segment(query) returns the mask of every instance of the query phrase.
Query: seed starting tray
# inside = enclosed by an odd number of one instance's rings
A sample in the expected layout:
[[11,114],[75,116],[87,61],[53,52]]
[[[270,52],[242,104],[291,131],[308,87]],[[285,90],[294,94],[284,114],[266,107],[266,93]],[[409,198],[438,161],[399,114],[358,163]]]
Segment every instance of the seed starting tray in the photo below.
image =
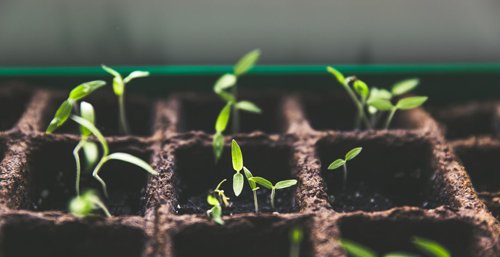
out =
[[[82,219],[76,218],[66,212],[68,202],[74,195],[75,166],[72,151],[79,139],[74,123],[69,122],[56,133],[48,135],[43,132],[68,91],[25,86],[14,83],[0,88],[0,147],[2,160],[0,166],[0,257],[44,256],[197,257],[201,256],[238,257],[289,257],[288,231],[297,224],[303,228],[305,237],[301,245],[301,257],[345,256],[337,241],[341,237],[361,243],[381,253],[396,250],[412,250],[411,237],[418,236],[438,241],[449,249],[454,257],[492,257],[500,254],[500,200],[499,173],[495,169],[500,151],[500,141],[497,137],[500,120],[500,104],[484,102],[427,111],[421,108],[397,113],[392,130],[350,131],[354,111],[350,102],[340,95],[278,92],[249,92],[241,97],[256,102],[265,112],[261,115],[242,114],[242,133],[227,136],[223,157],[218,163],[214,162],[211,144],[214,120],[223,103],[211,93],[196,92],[172,94],[164,98],[154,99],[132,94],[127,96],[127,108],[133,136],[117,136],[116,101],[112,94],[98,94],[87,99],[95,106],[98,126],[107,137],[111,150],[128,152],[146,160],[159,172],[160,176],[150,176],[140,169],[121,163],[108,163],[100,173],[109,186],[110,197],[105,201],[114,217],[110,218],[98,215]],[[291,178],[298,179],[297,187],[277,193],[278,214],[270,211],[267,193],[258,195],[263,212],[255,214],[247,183],[241,198],[234,198],[231,187],[230,141],[236,138],[242,149],[245,165],[257,176],[262,176],[274,181]],[[213,223],[204,212],[209,208],[205,201],[207,192],[223,178],[229,179],[224,189],[240,208],[225,209],[224,227]],[[348,188],[362,188],[367,195],[342,196],[342,172],[326,170],[328,164],[355,146],[363,146],[363,152],[349,164]],[[82,176],[82,188],[100,189],[87,171]],[[463,120],[472,118],[478,119],[473,127],[463,126]]]

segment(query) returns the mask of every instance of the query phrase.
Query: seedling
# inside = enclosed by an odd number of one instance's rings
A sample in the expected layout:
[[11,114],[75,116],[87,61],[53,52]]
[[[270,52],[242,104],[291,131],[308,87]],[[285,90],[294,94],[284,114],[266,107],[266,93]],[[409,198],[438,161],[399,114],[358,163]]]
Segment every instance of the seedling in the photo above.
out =
[[297,180],[293,179],[280,181],[278,182],[274,185],[268,180],[262,177],[252,177],[248,179],[266,188],[271,190],[270,201],[271,199],[271,205],[274,210],[275,208],[275,196],[276,190],[280,190],[283,189],[288,188],[297,184]]
[[212,207],[211,209],[207,211],[207,215],[212,218],[212,220],[218,224],[223,225],[224,223],[224,221],[222,219],[222,208],[219,201],[216,197],[211,194],[210,193],[207,197],[207,201]]
[[139,78],[145,77],[149,76],[149,72],[145,71],[134,71],[130,73],[127,77],[123,78],[120,73],[113,69],[105,65],[101,65],[103,69],[114,77],[113,80],[113,90],[115,94],[118,98],[119,110],[119,124],[120,132],[126,134],[130,134],[130,131],[128,123],[126,114],[125,101],[125,89],[127,84],[134,79]]
[[[402,98],[400,97],[415,89],[419,83],[419,79],[408,79],[395,83],[390,91],[384,89],[374,88],[370,89],[367,84],[353,76],[346,77],[337,70],[329,66],[326,70],[336,77],[337,81],[342,85],[354,103],[357,110],[354,129],[360,129],[364,125],[366,129],[376,128],[383,112],[389,112],[385,122],[383,128],[388,129],[394,115],[397,110],[407,110],[419,107],[427,100],[427,97],[419,96]],[[391,100],[396,97],[400,98],[396,105],[393,105]]]
[[[412,241],[415,246],[420,250],[425,253],[430,257],[451,257],[450,252],[444,247],[438,243],[434,241],[424,238],[414,237]],[[379,256],[376,252],[368,247],[352,241],[344,239],[339,241],[341,246],[350,256],[355,257],[375,257]],[[419,255],[414,254],[405,252],[393,252],[382,255],[382,257],[418,257]]]
[[290,241],[290,257],[299,257],[300,255],[300,246],[304,236],[303,235],[303,229],[299,226],[294,226],[290,231],[289,235]]
[[233,176],[233,190],[235,195],[238,196],[240,195],[244,186],[244,180],[243,176],[241,172],[243,168],[243,158],[242,154],[241,149],[237,142],[233,139],[232,142],[231,148],[232,160],[232,164],[233,168],[236,172]]
[[255,213],[258,213],[259,209],[257,194],[257,192],[259,189],[260,188],[256,186],[258,185],[253,181],[249,179],[253,177],[253,176],[251,172],[245,167],[243,167],[244,172],[245,176],[252,191],[254,201]]
[[46,133],[53,133],[56,129],[60,127],[67,121],[71,114],[72,109],[77,105],[78,101],[82,100],[88,96],[96,90],[104,86],[106,82],[99,80],[95,80],[97,81],[92,81],[83,83],[77,86],[72,90],[71,90],[67,99],[61,104],[46,130]]
[[70,213],[77,217],[83,218],[88,216],[95,210],[100,209],[104,212],[107,217],[111,217],[112,216],[108,210],[105,205],[99,198],[95,192],[90,189],[81,195],[77,196],[70,201],[69,208]]
[[99,175],[99,172],[105,163],[112,160],[117,160],[130,163],[135,165],[143,169],[152,175],[159,175],[159,173],[152,168],[148,163],[139,158],[127,153],[117,152],[109,154],[109,147],[103,135],[92,123],[87,120],[83,118],[78,116],[72,115],[71,118],[73,120],[90,131],[98,140],[103,150],[103,154],[100,160],[95,167],[92,173],[92,175],[95,179],[99,181],[102,186],[103,191],[106,197],[108,197],[107,187],[106,184]]
[[230,201],[229,203],[230,198],[225,195],[224,190],[220,189],[220,188],[222,185],[226,180],[227,179],[223,179],[217,186],[214,192],[217,196],[219,200],[219,201],[223,202],[225,207],[229,207],[230,205]]
[[334,161],[328,166],[328,170],[333,170],[337,169],[342,166],[343,168],[343,186],[344,190],[346,188],[347,180],[347,162],[350,161],[356,157],[361,153],[362,149],[362,147],[356,147],[347,152],[344,159],[340,159],[340,158]]
[[[239,132],[240,121],[239,114],[239,110],[255,113],[260,113],[262,112],[260,108],[252,102],[244,100],[240,101],[238,98],[237,82],[239,78],[253,68],[260,56],[260,50],[256,49],[246,54],[238,61],[234,67],[233,72],[222,75],[216,82],[213,89],[216,94],[223,100],[227,103],[226,104],[218,115],[215,125],[215,133],[213,137],[213,148],[216,161],[220,159],[223,151],[224,138],[223,135],[226,129],[232,112],[233,112],[232,123],[233,134]],[[231,88],[231,92],[226,91]]]

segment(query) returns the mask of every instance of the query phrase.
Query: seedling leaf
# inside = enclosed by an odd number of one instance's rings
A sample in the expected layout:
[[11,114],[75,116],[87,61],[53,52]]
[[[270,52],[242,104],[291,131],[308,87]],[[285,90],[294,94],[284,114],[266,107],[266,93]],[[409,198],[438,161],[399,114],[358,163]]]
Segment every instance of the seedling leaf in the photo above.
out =
[[328,66],[327,69],[327,71],[336,77],[337,81],[341,84],[345,84],[345,78],[343,74],[334,68],[330,66]]
[[149,173],[153,175],[159,175],[159,173],[152,168],[148,163],[137,157],[127,153],[118,152],[108,155],[107,158],[109,160],[119,160],[121,161],[130,163],[135,165],[143,169]]
[[[87,120],[93,124],[95,124],[95,114],[93,106],[91,104],[84,101],[83,100],[80,104],[80,109],[81,117]],[[82,136],[88,136],[92,133],[89,130],[82,126],[80,126],[80,128]]]
[[237,77],[235,75],[231,74],[224,74],[217,80],[214,86],[214,91],[218,94],[224,90],[231,87],[235,85],[237,81]]
[[256,113],[261,113],[262,111],[258,106],[253,103],[249,101],[241,101],[237,103],[235,105],[237,109],[242,110],[249,112]]
[[260,185],[268,189],[272,189],[273,188],[273,184],[268,180],[264,178],[260,177],[254,177],[256,176],[249,178],[249,180],[251,180]]
[[427,101],[428,97],[422,96],[417,96],[413,97],[409,97],[399,100],[396,106],[399,109],[403,110],[407,110],[419,107],[420,106]]
[[212,208],[212,213],[211,211],[213,221],[220,225],[223,225],[224,223],[224,222],[221,217],[222,215],[222,209],[220,205],[217,205]]
[[217,198],[214,196],[210,194],[207,197],[207,202],[212,206],[216,206],[220,204]]
[[256,188],[257,187],[255,182],[254,181],[249,179],[249,178],[253,177],[253,174],[245,167],[243,167],[244,173],[246,178],[247,178],[249,185],[252,190]]
[[107,156],[109,152],[109,148],[107,143],[104,137],[101,133],[93,124],[88,121],[87,120],[75,115],[72,115],[71,118],[73,120],[82,126],[83,126],[89,130],[95,136],[96,136],[101,145],[103,149],[103,156]]
[[348,161],[353,159],[362,151],[362,147],[358,147],[351,149],[345,156],[345,160]]
[[232,161],[233,169],[239,173],[239,171],[241,171],[243,167],[243,158],[242,153],[240,147],[236,141],[233,138],[231,147]]
[[240,173],[235,173],[233,176],[233,190],[236,196],[239,196],[241,193],[243,189],[244,185],[244,178],[242,174]]
[[293,186],[297,184],[297,180],[293,179],[289,179],[291,180],[286,180],[280,181],[276,183],[275,188],[279,190],[280,189],[288,188],[289,187]]
[[371,249],[349,240],[343,239],[339,241],[339,242],[341,246],[348,254],[353,256],[354,257],[377,257],[377,254]]
[[72,108],[74,101],[70,100],[65,100],[60,106],[56,112],[55,116],[54,117],[51,121],[46,131],[46,133],[51,133],[64,124],[70,116],[71,114]]
[[231,103],[227,103],[223,109],[222,109],[217,118],[215,128],[216,132],[221,132],[225,131],[226,128],[230,117],[231,108],[232,104]]
[[392,94],[398,96],[398,95],[402,95],[411,91],[418,86],[419,82],[419,79],[415,78],[411,78],[413,79],[408,79],[397,82],[392,88]]
[[88,167],[89,168],[95,165],[97,162],[99,158],[99,153],[98,148],[96,143],[92,142],[85,142],[82,147],[85,158],[87,168]]
[[360,80],[356,80],[353,86],[357,94],[364,100],[366,100],[367,99],[369,94],[369,90],[368,86],[364,82]]
[[110,74],[114,77],[121,77],[121,74],[115,70],[110,67],[105,65],[101,65],[101,66],[106,72]]
[[96,90],[102,87],[106,84],[106,82],[101,80],[95,80],[97,81],[92,81],[83,83],[79,85],[72,90],[69,95],[69,99],[74,100],[72,101],[77,101],[86,97]]
[[434,241],[428,239],[417,237],[416,237],[412,240],[416,247],[417,247],[428,254],[429,254],[435,257],[451,257],[451,255],[449,251],[444,247],[438,243]]
[[389,111],[393,109],[394,107],[392,103],[388,100],[386,99],[378,98],[376,99],[375,99],[368,101],[368,105],[375,107],[377,110],[384,111]]
[[219,160],[222,154],[224,146],[224,136],[219,132],[218,132],[214,135],[213,139],[213,143],[212,143],[216,160]]
[[346,163],[346,161],[342,159],[338,159],[334,161],[329,165],[328,170],[334,170],[342,166]]
[[132,80],[138,78],[148,77],[151,74],[147,71],[133,71],[125,78],[123,80],[125,84],[129,83]]
[[240,76],[246,73],[255,66],[255,65],[259,58],[261,53],[259,49],[256,49],[252,51],[243,56],[236,64],[234,68],[234,73],[236,76]]

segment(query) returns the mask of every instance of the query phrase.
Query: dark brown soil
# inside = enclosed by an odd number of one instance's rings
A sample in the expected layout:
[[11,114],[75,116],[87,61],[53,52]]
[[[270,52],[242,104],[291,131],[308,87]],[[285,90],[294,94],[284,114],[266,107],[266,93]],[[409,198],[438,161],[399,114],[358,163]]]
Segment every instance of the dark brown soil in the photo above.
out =
[[[423,236],[440,242],[456,256],[487,257],[497,256],[500,251],[500,225],[498,221],[498,197],[495,187],[489,172],[495,163],[481,160],[485,167],[472,163],[481,157],[460,149],[461,141],[447,142],[433,119],[422,109],[399,113],[392,130],[350,131],[351,121],[340,115],[350,108],[341,101],[332,101],[328,95],[310,95],[303,97],[282,92],[274,93],[261,98],[249,93],[247,99],[254,101],[264,109],[264,115],[242,115],[242,132],[235,136],[242,148],[245,165],[257,176],[262,176],[274,182],[295,177],[299,183],[294,188],[277,192],[277,212],[271,212],[267,190],[259,190],[260,213],[255,215],[252,196],[247,183],[241,196],[236,198],[232,192],[232,170],[229,147],[232,136],[227,132],[225,152],[222,159],[215,164],[211,144],[214,120],[223,104],[209,93],[176,94],[167,99],[149,100],[129,94],[129,110],[133,136],[117,135],[114,97],[110,94],[92,100],[97,109],[99,127],[103,129],[113,151],[121,151],[134,154],[149,162],[161,175],[154,177],[133,166],[117,162],[105,166],[101,174],[109,186],[110,198],[104,199],[115,218],[105,218],[101,212],[83,220],[66,213],[68,201],[74,196],[75,166],[71,152],[80,137],[68,127],[50,136],[43,132],[65,93],[39,89],[27,92],[28,98],[13,98],[17,104],[25,102],[26,108],[0,135],[0,256],[119,256],[130,257],[251,256],[289,256],[290,244],[287,233],[297,224],[303,228],[305,237],[301,245],[301,257],[346,257],[337,240],[343,237],[364,243],[381,253],[396,250],[415,251],[408,242],[412,236]],[[206,194],[224,178],[228,179],[223,188],[233,202],[233,208],[224,208],[224,226],[217,225],[206,216]],[[327,171],[326,166],[354,146],[364,146],[363,152],[348,164],[349,171],[347,188],[343,190],[341,171]],[[100,187],[87,171],[83,173],[83,188],[93,188],[100,192]],[[495,152],[484,148],[484,157],[494,158]],[[459,164],[455,151],[462,158],[465,168]],[[496,139],[489,138],[491,144],[500,144]],[[336,197],[330,205],[328,195]],[[477,142],[479,149],[486,145]]]

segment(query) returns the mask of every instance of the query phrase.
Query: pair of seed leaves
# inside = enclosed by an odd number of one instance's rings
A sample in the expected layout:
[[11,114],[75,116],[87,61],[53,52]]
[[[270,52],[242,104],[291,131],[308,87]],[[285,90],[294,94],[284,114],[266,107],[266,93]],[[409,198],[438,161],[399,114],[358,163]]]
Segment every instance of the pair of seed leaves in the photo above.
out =
[[328,170],[334,170],[344,165],[349,161],[353,159],[358,156],[361,152],[362,151],[362,147],[356,147],[347,152],[344,159],[339,158],[334,161],[328,166]]
[[[414,237],[412,243],[419,249],[427,254],[432,257],[451,257],[450,252],[444,247],[440,244],[434,241],[424,238],[418,237]],[[343,239],[339,241],[341,246],[350,256],[357,257],[378,257],[377,253],[371,249],[358,243],[354,242],[350,240]],[[421,255],[419,255],[403,252],[393,252],[382,255],[382,257],[417,257]]]
[[244,185],[244,178],[241,172],[243,170],[247,179],[252,190],[258,190],[257,184],[262,186],[273,191],[290,187],[296,184],[297,180],[293,179],[280,181],[273,185],[270,181],[264,178],[260,177],[254,177],[250,171],[243,165],[243,158],[241,149],[237,142],[233,138],[232,143],[231,151],[232,155],[232,164],[233,168],[236,172],[233,176],[233,190],[236,196],[240,195],[243,189]]

